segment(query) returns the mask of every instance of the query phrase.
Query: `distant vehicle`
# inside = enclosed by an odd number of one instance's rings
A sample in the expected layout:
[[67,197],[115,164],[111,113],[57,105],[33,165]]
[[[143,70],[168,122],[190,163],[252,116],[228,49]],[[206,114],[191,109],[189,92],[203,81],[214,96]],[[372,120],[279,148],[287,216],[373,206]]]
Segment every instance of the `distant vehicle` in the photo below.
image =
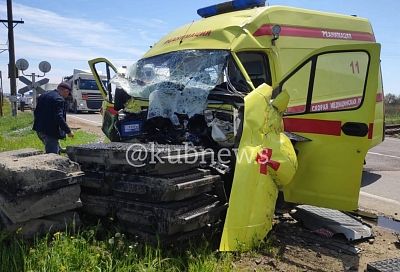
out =
[[46,92],[49,91],[55,90],[57,87],[59,83],[48,83],[44,85],[43,88]]
[[[32,92],[25,94],[25,102],[24,109],[32,109],[33,107],[33,99]],[[18,109],[21,110],[21,100],[22,96],[21,94],[17,94],[17,101]]]
[[68,109],[70,112],[79,113],[83,111],[93,112],[100,111],[102,106],[103,98],[98,88],[93,75],[89,72],[77,69],[74,68],[73,75],[64,78],[64,81],[66,81],[71,85],[72,91],[70,96],[67,100],[68,104]]

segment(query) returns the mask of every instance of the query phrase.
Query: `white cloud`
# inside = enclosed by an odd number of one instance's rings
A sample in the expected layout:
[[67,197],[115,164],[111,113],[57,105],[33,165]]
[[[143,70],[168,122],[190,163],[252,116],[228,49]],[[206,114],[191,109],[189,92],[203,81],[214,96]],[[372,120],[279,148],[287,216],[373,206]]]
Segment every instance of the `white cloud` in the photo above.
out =
[[14,36],[17,41],[21,41],[25,43],[31,43],[39,45],[52,46],[65,46],[68,44],[64,43],[53,41],[49,39],[35,35],[30,34],[25,31],[24,31],[21,33],[20,31],[16,31],[14,34]]
[[[26,24],[19,28],[20,34],[15,37],[23,39],[24,36],[30,37],[37,36],[46,37],[39,39],[46,40],[48,45],[55,45],[53,43],[60,45],[64,43],[64,46],[71,45],[76,45],[85,46],[114,51],[118,49],[108,42],[111,36],[114,43],[127,43],[128,41],[125,33],[103,22],[90,20],[80,18],[66,17],[54,12],[18,4],[14,4],[14,18],[23,18]],[[0,12],[6,12],[6,5],[0,4]],[[47,37],[53,37],[51,39]]]
[[[15,35],[15,46],[16,58],[26,58],[31,64],[28,72],[38,72],[36,67],[40,60],[48,60],[54,68],[47,76],[59,82],[62,76],[70,74],[74,68],[87,69],[89,59],[100,57],[105,57],[115,61],[119,65],[128,65],[141,56],[155,40],[143,33],[134,29],[130,29],[125,25],[120,28],[112,26],[103,22],[84,18],[69,17],[47,10],[14,3],[13,8],[14,19],[21,18],[25,21],[25,24],[17,26],[14,31]],[[4,53],[0,55],[0,68],[5,76],[7,72],[8,54]],[[159,28],[164,22],[152,18],[146,26]],[[7,32],[4,27],[0,31],[1,43],[6,43]],[[4,2],[0,4],[0,14],[6,14],[6,6]],[[9,90],[7,77],[3,76],[5,91]]]
[[119,21],[120,19],[126,25],[130,27],[135,26],[138,28],[142,28],[151,29],[152,31],[159,30],[163,31],[167,28],[167,23],[164,21],[160,19],[155,18],[145,19],[143,18],[119,17]]

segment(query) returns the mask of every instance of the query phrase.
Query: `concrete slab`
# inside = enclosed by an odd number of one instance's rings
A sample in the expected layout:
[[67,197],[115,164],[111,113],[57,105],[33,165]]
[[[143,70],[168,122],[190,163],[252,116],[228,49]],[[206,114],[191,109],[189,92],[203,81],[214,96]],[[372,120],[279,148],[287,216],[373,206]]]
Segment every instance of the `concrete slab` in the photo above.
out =
[[74,185],[72,186],[65,187],[58,189],[49,191],[42,193],[23,197],[9,201],[0,194],[0,212],[9,220],[9,224],[13,224],[25,222],[42,217],[60,213],[78,208],[82,206],[79,198],[80,196],[80,185]]
[[10,197],[20,196],[37,192],[49,190],[76,183],[79,176],[83,175],[78,164],[65,157],[54,154],[37,154],[34,152],[19,151],[16,155],[11,152],[6,152],[0,155],[0,191],[6,194]]
[[[151,143],[142,144],[122,143],[112,142],[110,143],[101,143],[84,145],[71,147],[67,147],[67,153],[70,159],[81,164],[84,171],[102,170],[113,171],[121,173],[153,175],[165,175],[188,171],[192,169],[197,168],[202,164],[211,159],[213,155],[213,151],[204,150],[200,147],[191,147],[184,145],[166,145]],[[192,163],[185,163],[190,160]]]
[[72,211],[41,218],[28,221],[23,223],[11,225],[6,228],[6,230],[12,232],[16,232],[24,238],[28,239],[37,236],[44,235],[50,233],[54,233],[60,231],[64,231],[68,229],[73,229],[80,226],[81,222],[78,213]]

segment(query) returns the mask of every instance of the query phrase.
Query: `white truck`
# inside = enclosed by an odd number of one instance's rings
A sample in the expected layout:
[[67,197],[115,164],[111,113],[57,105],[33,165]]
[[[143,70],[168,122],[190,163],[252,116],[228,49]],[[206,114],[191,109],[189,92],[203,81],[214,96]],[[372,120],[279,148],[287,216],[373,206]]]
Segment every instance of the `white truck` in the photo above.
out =
[[92,112],[100,111],[102,104],[103,98],[97,86],[92,73],[83,70],[75,69],[74,68],[73,75],[65,77],[63,81],[67,81],[70,84],[72,89],[71,96],[67,99],[68,105],[68,110],[75,113],[79,113],[83,111]]

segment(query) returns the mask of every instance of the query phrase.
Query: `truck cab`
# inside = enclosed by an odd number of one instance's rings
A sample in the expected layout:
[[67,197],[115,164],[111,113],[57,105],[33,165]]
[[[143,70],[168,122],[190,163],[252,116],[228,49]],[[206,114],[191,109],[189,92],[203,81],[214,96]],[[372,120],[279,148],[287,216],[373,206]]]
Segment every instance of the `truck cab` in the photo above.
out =
[[68,109],[70,112],[79,113],[83,111],[92,112],[96,112],[100,111],[103,100],[103,98],[99,90],[93,75],[89,72],[77,69],[74,68],[73,75],[63,78],[70,84],[72,89],[70,97],[67,99],[68,105]]
[[[272,96],[264,95],[265,101],[258,102],[268,104],[284,94],[288,94],[288,104],[280,119],[271,122],[283,122],[285,134],[290,138],[298,164],[293,178],[279,188],[287,202],[306,204],[348,211],[357,209],[363,163],[368,150],[383,140],[383,109],[380,67],[380,44],[376,43],[370,22],[363,18],[281,6],[264,6],[264,1],[234,1],[201,9],[197,11],[203,18],[175,30],[162,38],[135,64],[123,74],[118,73],[112,63],[102,58],[88,61],[104,98],[103,107],[103,131],[112,141],[176,143],[188,142],[213,148],[244,148],[244,142],[262,146],[262,142],[243,131],[261,131],[256,128],[257,118],[246,122],[247,118],[255,113],[261,118],[267,114],[252,100],[255,94],[265,94],[265,85],[273,90]],[[247,175],[234,172],[232,193],[236,184],[246,184],[260,173],[251,173],[250,166]],[[248,187],[243,186],[241,203],[253,203],[253,195],[245,193]],[[230,198],[230,209],[238,208],[237,213],[247,218],[239,209],[249,211],[242,207],[236,207]],[[105,82],[101,81],[100,74],[109,76]]]

